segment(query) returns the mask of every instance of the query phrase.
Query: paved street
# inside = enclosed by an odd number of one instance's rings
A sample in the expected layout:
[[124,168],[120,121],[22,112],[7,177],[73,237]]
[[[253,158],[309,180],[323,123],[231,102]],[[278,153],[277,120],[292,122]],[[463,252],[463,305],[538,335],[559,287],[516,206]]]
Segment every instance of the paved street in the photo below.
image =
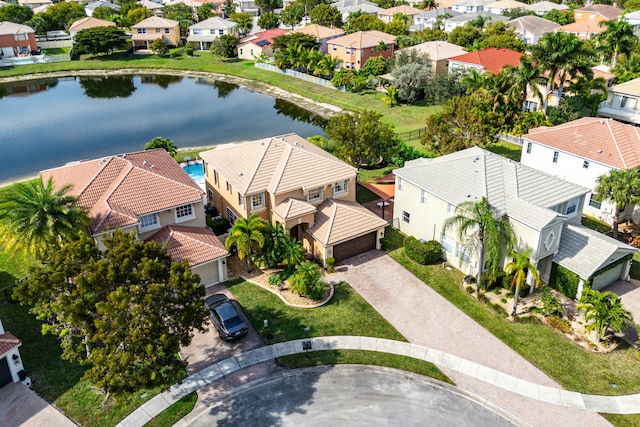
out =
[[74,427],[75,423],[70,420],[54,407],[41,398],[32,390],[28,388],[21,383],[10,383],[0,389],[0,425],[3,427],[16,427],[20,426],[39,427]]

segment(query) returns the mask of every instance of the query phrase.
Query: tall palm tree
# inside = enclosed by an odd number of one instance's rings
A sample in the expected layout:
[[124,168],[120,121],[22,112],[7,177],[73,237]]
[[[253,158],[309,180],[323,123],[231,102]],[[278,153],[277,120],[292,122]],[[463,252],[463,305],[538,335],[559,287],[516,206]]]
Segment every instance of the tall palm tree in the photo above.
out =
[[235,245],[237,249],[238,256],[241,260],[247,258],[248,273],[252,271],[252,254],[257,250],[263,247],[265,242],[265,238],[262,232],[265,230],[266,225],[265,221],[256,214],[252,214],[248,219],[243,217],[236,219],[225,242],[225,246],[229,249]]
[[[592,55],[591,50],[585,42],[573,34],[562,32],[548,33],[532,48],[532,60],[542,71],[547,73],[547,84],[546,91],[547,95],[551,93],[555,81],[558,81],[558,98],[562,98],[562,89],[564,84],[568,79],[573,78],[580,74],[588,78],[593,78],[593,72],[590,67]],[[543,111],[546,111],[548,104],[548,98],[546,98],[543,105]]]
[[7,250],[19,250],[42,259],[48,251],[59,247],[65,238],[77,233],[90,223],[86,210],[77,204],[78,198],[68,194],[71,189],[71,185],[65,185],[57,189],[51,177],[45,183],[40,179],[17,184],[13,188],[0,192],[0,243]]
[[618,83],[622,83],[633,79],[640,75],[640,55],[636,53],[632,53],[628,55],[621,55],[616,62],[615,68],[613,67],[611,68],[616,76]]
[[630,170],[619,170],[613,169],[606,175],[602,175],[597,178],[595,191],[596,199],[601,200],[610,200],[615,206],[613,218],[613,237],[618,239],[618,227],[620,219],[620,213],[627,206],[633,204],[640,203],[640,168],[635,168]]
[[474,68],[472,68],[468,74],[462,77],[461,82],[467,86],[467,94],[473,93],[481,89],[485,81],[486,76],[485,73],[481,72]]
[[534,280],[533,286],[537,287],[540,281],[538,272],[534,265],[530,260],[532,249],[528,248],[522,254],[515,252],[512,253],[513,261],[507,264],[504,268],[505,273],[509,275],[513,274],[514,276],[511,282],[511,288],[515,289],[514,294],[514,303],[512,312],[512,316],[515,316],[517,312],[517,306],[520,288],[526,283],[528,273],[531,273]]
[[631,313],[624,309],[620,298],[612,292],[602,292],[595,290],[587,289],[583,293],[579,304],[575,307],[579,310],[584,308],[586,321],[585,330],[590,331],[595,330],[599,340],[603,338],[609,328],[617,332],[621,331],[623,327],[633,320]]
[[585,97],[589,97],[592,91],[600,91],[603,95],[607,95],[607,85],[606,80],[602,77],[598,77],[591,80],[587,79],[583,76],[579,76],[575,81],[571,82],[567,89],[567,92],[576,94],[581,95]]
[[503,250],[511,252],[515,239],[515,234],[509,222],[501,218],[496,218],[494,210],[484,196],[481,201],[475,202],[470,201],[461,203],[456,207],[454,216],[446,219],[443,224],[443,232],[453,228],[457,229],[458,237],[460,241],[470,240],[471,246],[477,247],[478,272],[476,281],[478,293],[481,287],[482,275],[486,260],[487,271],[497,272],[499,262],[503,259]]
[[537,84],[541,78],[540,70],[527,55],[522,55],[519,66],[515,67],[505,67],[501,73],[505,73],[510,76],[514,90],[519,91],[519,99],[521,107],[524,111],[525,104],[529,93],[538,98],[541,106],[544,102],[544,98]]
[[601,49],[611,54],[611,68],[616,67],[617,58],[619,53],[629,54],[637,44],[638,40],[634,33],[634,27],[625,20],[623,15],[619,20],[607,21],[600,22],[600,27],[606,27],[606,30],[595,37],[596,41]]

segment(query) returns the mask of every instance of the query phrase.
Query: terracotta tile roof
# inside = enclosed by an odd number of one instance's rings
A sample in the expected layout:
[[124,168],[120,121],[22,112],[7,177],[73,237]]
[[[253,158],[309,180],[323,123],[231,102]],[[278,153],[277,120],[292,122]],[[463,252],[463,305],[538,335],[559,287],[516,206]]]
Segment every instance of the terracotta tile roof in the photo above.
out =
[[592,5],[586,6],[575,10],[574,13],[595,13],[600,15],[608,20],[617,20],[619,16],[623,13],[623,10],[610,5],[600,4],[594,4]]
[[621,123],[611,119],[587,117],[552,127],[541,127],[530,130],[523,138],[538,143],[619,169],[630,169],[640,166],[640,130],[634,126]]
[[312,204],[306,201],[293,198],[288,198],[273,208],[272,212],[284,220],[287,220],[302,216],[307,214],[314,213],[317,211],[316,207]]
[[42,171],[41,176],[46,181],[50,176],[58,186],[72,184],[70,193],[79,197],[79,204],[89,210],[89,215],[92,220],[91,231],[96,235],[109,229],[137,224],[139,216],[202,200],[203,192],[164,149],[156,149],[87,161],[73,162],[61,167]]
[[330,40],[329,43],[340,46],[346,46],[360,49],[365,48],[377,47],[380,43],[382,41],[387,44],[394,44],[396,39],[395,36],[376,30],[372,30],[370,31],[361,31],[357,32]]
[[171,225],[165,227],[145,240],[150,241],[154,241],[160,244],[167,243],[167,254],[175,261],[181,261],[186,259],[191,267],[229,256],[229,252],[218,238],[212,231],[205,227],[195,227]]
[[344,179],[354,179],[358,170],[295,134],[289,134],[260,140],[222,145],[213,150],[201,152],[200,157],[242,194],[249,195],[267,191],[272,194],[281,194],[296,190],[315,188]]
[[313,237],[313,238],[325,246],[335,245],[355,238],[371,232],[386,226],[387,222],[356,202],[342,202],[331,199],[326,199],[317,207],[318,211],[315,216],[315,225],[307,230]]
[[335,36],[340,36],[345,34],[345,31],[339,28],[331,28],[327,27],[317,24],[311,24],[304,27],[295,30],[294,33],[300,33],[309,35],[314,37],[317,39],[321,39],[330,37]]
[[79,31],[83,29],[98,27],[113,26],[117,25],[113,22],[91,17],[87,17],[74,21],[70,27],[69,26],[69,31]]
[[558,32],[564,32],[578,34],[598,34],[604,32],[606,29],[606,27],[601,27],[598,21],[592,20],[584,21],[576,22],[558,27],[553,31]]
[[16,347],[21,345],[21,340],[16,337],[10,333],[0,334],[0,356],[3,355],[12,349]]
[[527,3],[523,3],[518,1],[512,0],[500,0],[484,5],[484,9],[489,9],[494,8],[511,10],[512,9],[519,9],[523,8],[529,4]]
[[273,39],[279,36],[290,33],[289,31],[278,28],[273,29],[255,33],[248,36],[240,40],[238,46],[247,45],[245,44],[251,43],[262,47],[268,45],[273,44]]
[[471,52],[450,58],[449,61],[477,65],[481,66],[484,71],[498,74],[502,68],[509,65],[514,66],[518,66],[521,58],[523,54],[509,49],[497,48],[489,48]]
[[393,17],[395,14],[400,13],[407,16],[412,16],[424,12],[424,10],[420,9],[407,5],[401,5],[385,9],[377,13],[378,16],[389,16]]

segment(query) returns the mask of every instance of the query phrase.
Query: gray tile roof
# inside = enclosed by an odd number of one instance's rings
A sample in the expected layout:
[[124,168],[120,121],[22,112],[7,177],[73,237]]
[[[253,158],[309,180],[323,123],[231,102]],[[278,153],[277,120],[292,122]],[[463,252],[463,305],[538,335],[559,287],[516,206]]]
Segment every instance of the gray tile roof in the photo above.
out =
[[535,229],[540,229],[560,216],[552,208],[566,201],[587,193],[589,189],[557,178],[477,147],[467,149],[434,159],[422,159],[406,162],[404,167],[393,171],[396,175],[454,205],[467,201],[479,201],[485,196],[496,210]]
[[564,224],[558,251],[553,258],[554,262],[574,272],[584,279],[590,279],[593,274],[602,268],[621,258],[626,255],[637,251],[637,249],[610,237],[604,235],[598,232],[582,226],[569,224]]
[[445,22],[459,22],[464,23],[476,19],[480,16],[491,19],[491,22],[506,21],[509,19],[503,15],[499,15],[483,11],[480,12],[464,13],[445,20]]
[[560,26],[556,23],[552,21],[536,16],[527,15],[511,20],[506,23],[517,31],[526,31],[535,34],[544,34],[552,31]]
[[524,9],[530,11],[541,12],[545,13],[551,10],[568,10],[569,8],[567,5],[554,3],[549,1],[543,1],[539,2],[524,6]]
[[218,17],[212,17],[197,23],[188,27],[191,29],[231,29],[237,26],[237,23],[229,21],[225,19]]
[[447,14],[452,16],[457,16],[461,14],[461,13],[448,8],[439,8],[435,9],[431,9],[414,16],[417,18],[422,18],[427,19],[432,18],[434,19],[440,16]]

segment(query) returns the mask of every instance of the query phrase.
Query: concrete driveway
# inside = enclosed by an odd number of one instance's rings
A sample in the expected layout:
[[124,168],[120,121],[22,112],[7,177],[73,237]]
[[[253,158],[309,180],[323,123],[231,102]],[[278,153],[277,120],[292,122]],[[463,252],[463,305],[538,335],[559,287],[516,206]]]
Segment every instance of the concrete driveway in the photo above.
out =
[[[537,384],[560,388],[558,384],[490,333],[381,251],[371,251],[344,261],[336,267],[336,272],[328,277],[332,282],[346,281],[357,291],[402,334],[411,342],[427,346],[453,354]],[[474,379],[466,375],[444,369],[445,373],[459,386],[465,390],[487,399],[494,404],[519,417],[526,423],[535,426],[559,426],[565,427],[606,426],[610,425],[605,419],[595,413],[549,404],[517,395]]]
[[21,383],[12,383],[0,388],[0,426],[7,427],[27,426],[32,427],[75,427],[76,425],[59,411],[40,397],[32,390],[28,388]]
[[621,297],[622,302],[626,310],[630,311],[636,322],[640,322],[640,281],[633,279],[630,282],[619,280],[602,289],[602,291],[610,291]]
[[392,369],[369,366],[337,365],[298,369],[255,381],[224,395],[210,407],[195,411],[179,423],[183,426],[203,427],[215,425],[222,426],[332,426],[386,426],[393,425],[446,427],[451,426],[468,427],[505,427],[515,425],[496,413],[453,388],[425,377]]

